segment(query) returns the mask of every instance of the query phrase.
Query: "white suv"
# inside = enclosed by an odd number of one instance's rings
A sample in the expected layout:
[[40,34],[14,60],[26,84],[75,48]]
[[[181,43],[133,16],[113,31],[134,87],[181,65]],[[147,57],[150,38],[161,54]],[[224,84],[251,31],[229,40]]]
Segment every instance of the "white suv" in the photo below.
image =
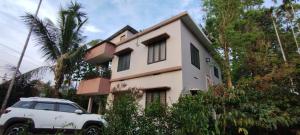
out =
[[49,98],[31,97],[29,98],[20,98],[20,101],[16,103],[12,106],[3,111],[0,117],[0,124],[2,131],[0,134],[9,135],[13,135],[17,134],[21,132],[34,132],[32,133],[40,132],[53,133],[58,132],[62,132],[77,131],[83,134],[92,135],[97,135],[101,134],[101,129],[106,126],[106,122],[101,115],[91,114],[88,113],[78,105],[72,101],[61,99]]

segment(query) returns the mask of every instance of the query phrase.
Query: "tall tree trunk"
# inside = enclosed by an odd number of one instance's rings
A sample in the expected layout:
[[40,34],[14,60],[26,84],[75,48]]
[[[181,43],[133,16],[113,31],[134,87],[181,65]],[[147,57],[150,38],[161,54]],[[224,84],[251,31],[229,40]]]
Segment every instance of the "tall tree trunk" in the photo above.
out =
[[[294,28],[292,25],[292,31],[294,38],[297,48],[297,52],[300,54],[300,49],[298,43],[297,38],[295,34]],[[293,3],[291,3],[292,13],[293,13],[293,17],[291,21],[291,25],[293,21],[294,19],[295,21],[295,15],[296,17],[295,11],[293,5]],[[300,24],[296,22],[296,25],[298,25],[298,29],[300,33]]]
[[56,98],[59,98],[59,88],[60,90],[62,83],[63,85],[64,75],[59,73],[60,74],[56,75],[55,79],[56,77],[55,81],[54,92],[53,94],[55,95],[52,95]]
[[224,65],[224,69],[226,81],[227,88],[232,88],[231,70],[230,65],[229,50],[228,43],[227,43],[225,38],[225,34],[226,33],[222,32],[219,35],[219,37],[220,43],[223,49],[224,53],[225,60]]
[[57,61],[55,69],[55,76],[54,81],[55,79],[54,93],[54,97],[58,98],[59,96],[59,90],[61,87],[63,83],[64,79],[64,56],[60,57]]
[[276,24],[275,19],[277,19],[272,17],[273,26],[275,30],[276,35],[278,42],[279,45],[281,50],[282,56],[284,60],[284,61],[287,65],[287,61],[285,53],[283,49],[281,41],[279,35]]
[[224,49],[225,64],[225,73],[227,84],[227,88],[232,88],[232,83],[231,74],[230,63],[229,52],[229,48],[226,46]]

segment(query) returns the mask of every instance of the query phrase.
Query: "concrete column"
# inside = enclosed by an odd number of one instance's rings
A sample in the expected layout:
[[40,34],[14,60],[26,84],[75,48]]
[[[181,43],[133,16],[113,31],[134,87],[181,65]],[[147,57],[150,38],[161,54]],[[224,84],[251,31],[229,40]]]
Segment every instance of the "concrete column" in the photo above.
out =
[[87,111],[88,111],[90,114],[92,110],[93,98],[91,97],[89,97],[89,99]]

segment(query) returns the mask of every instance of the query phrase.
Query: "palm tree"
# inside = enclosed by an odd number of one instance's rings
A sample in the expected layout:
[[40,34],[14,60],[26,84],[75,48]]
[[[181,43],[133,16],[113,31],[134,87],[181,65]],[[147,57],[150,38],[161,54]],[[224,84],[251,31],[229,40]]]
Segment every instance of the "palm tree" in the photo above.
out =
[[82,34],[81,27],[87,22],[87,18],[84,12],[80,11],[81,5],[75,2],[74,4],[73,1],[67,9],[60,8],[59,14],[58,27],[53,22],[48,19],[42,20],[36,17],[31,14],[27,14],[24,18],[25,23],[29,26],[33,28],[33,32],[36,38],[37,44],[40,48],[46,59],[54,64],[54,71],[55,89],[54,93],[55,97],[59,97],[59,91],[66,75],[72,74],[74,70],[76,63],[81,60],[84,53],[85,46],[79,46],[83,41],[85,37]]

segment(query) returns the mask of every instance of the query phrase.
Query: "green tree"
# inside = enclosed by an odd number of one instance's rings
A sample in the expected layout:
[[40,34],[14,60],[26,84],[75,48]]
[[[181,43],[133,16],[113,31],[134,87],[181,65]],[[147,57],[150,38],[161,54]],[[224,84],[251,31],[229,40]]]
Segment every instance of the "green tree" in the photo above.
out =
[[58,26],[55,26],[53,22],[48,19],[42,20],[33,16],[33,15],[29,14],[24,17],[24,19],[28,26],[33,27],[33,32],[36,36],[37,44],[41,49],[44,54],[44,57],[49,61],[53,62],[55,65],[54,76],[55,74],[55,91],[54,93],[56,97],[59,95],[59,90],[65,78],[65,75],[70,75],[74,70],[76,63],[81,60],[84,52],[85,48],[84,46],[80,46],[84,39],[81,29],[83,25],[87,22],[87,18],[84,12],[80,11],[81,5],[77,3],[73,3],[66,9],[61,9],[59,12],[59,17]]
[[228,88],[232,88],[232,82],[231,71],[230,62],[231,50],[232,50],[230,41],[230,37],[231,35],[234,31],[234,25],[235,23],[238,19],[240,15],[241,11],[241,1],[237,0],[204,0],[204,5],[208,12],[207,14],[206,27],[207,29],[214,38],[216,42],[214,42],[214,44],[222,53],[224,57],[223,67],[227,86]]

